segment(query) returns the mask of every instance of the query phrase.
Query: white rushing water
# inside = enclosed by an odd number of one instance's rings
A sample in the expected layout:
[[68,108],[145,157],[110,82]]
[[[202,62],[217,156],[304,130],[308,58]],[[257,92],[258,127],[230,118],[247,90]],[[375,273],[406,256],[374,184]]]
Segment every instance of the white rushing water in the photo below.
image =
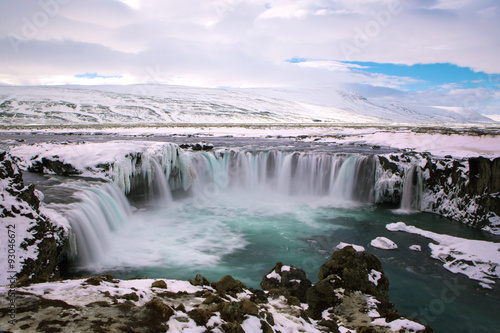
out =
[[403,188],[401,202],[401,210],[410,212],[415,211],[421,211],[423,188],[423,178],[422,174],[421,169],[418,165],[413,165],[406,170],[406,175]]
[[[173,233],[187,232],[199,228],[215,228],[225,237],[204,241],[204,249],[196,250],[192,257],[202,258],[204,253],[218,253],[219,259],[246,242],[239,235],[217,223],[206,225],[201,224],[209,215],[218,216],[222,210],[230,211],[237,206],[245,219],[257,214],[258,216],[289,215],[299,220],[303,220],[300,215],[310,207],[341,207],[346,208],[374,203],[376,197],[377,167],[378,159],[374,156],[356,154],[352,155],[305,152],[267,151],[252,152],[235,150],[227,150],[219,152],[193,152],[189,153],[176,149],[175,145],[170,145],[158,155],[144,154],[116,164],[112,167],[118,176],[113,178],[140,207],[149,207],[147,211],[141,211],[133,215],[134,228],[141,228],[143,221],[151,221],[149,228],[170,233],[167,229],[174,225],[191,226],[183,231],[177,230]],[[70,218],[77,241],[80,265],[87,266],[92,263],[100,263],[106,256],[106,252],[119,230],[130,218],[130,207],[122,193],[115,185],[108,184],[100,188],[93,188],[86,192],[82,202],[72,210]],[[192,237],[186,234],[179,239],[169,237],[164,243],[155,245],[157,249],[167,245],[182,246],[182,237]],[[186,191],[187,198],[173,202],[170,185],[177,190]],[[184,210],[192,210],[199,213],[188,216]],[[186,179],[190,180],[191,186],[187,187]],[[223,246],[228,251],[219,251]],[[114,263],[121,261],[114,257]],[[411,183],[414,178],[407,177]],[[213,259],[205,258],[210,263]],[[144,259],[144,264],[150,260]]]
[[[375,252],[384,261],[384,267],[391,280],[391,289],[400,291],[391,297],[406,315],[412,315],[418,304],[431,304],[448,279],[426,255],[427,243],[386,231],[385,225],[403,218],[392,210],[372,205],[383,195],[404,196],[403,210],[416,212],[421,202],[422,176],[418,167],[409,167],[403,180],[382,171],[377,156],[354,154],[332,154],[316,152],[222,150],[213,152],[191,152],[178,149],[173,145],[159,154],[145,154],[134,156],[113,166],[113,170],[123,176],[112,178],[121,188],[112,183],[87,190],[70,214],[71,224],[77,240],[78,257],[73,268],[83,274],[108,272],[119,278],[144,277],[161,277],[191,279],[199,272],[214,282],[227,273],[253,287],[257,287],[261,278],[278,261],[304,269],[310,279],[314,280],[320,266],[342,241],[364,246],[368,252]],[[433,326],[454,327],[456,320],[448,320],[445,316],[455,316],[473,303],[478,310],[473,314],[486,323],[489,312],[480,307],[484,302],[482,294],[464,292],[459,301],[448,306],[442,316],[437,316]],[[459,228],[461,233],[471,232],[465,226],[444,224],[437,216],[415,213],[403,216],[409,223],[440,232]],[[397,248],[386,255],[370,243],[385,237],[397,244]],[[125,189],[130,201],[139,208],[131,213],[130,205],[123,194]],[[409,247],[416,244],[422,247],[422,252],[411,251]],[[414,291],[415,295],[406,297]]]

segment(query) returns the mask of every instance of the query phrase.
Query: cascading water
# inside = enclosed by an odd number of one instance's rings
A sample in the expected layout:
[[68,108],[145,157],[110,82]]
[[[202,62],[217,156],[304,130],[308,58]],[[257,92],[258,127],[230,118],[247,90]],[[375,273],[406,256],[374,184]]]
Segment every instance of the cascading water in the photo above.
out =
[[[416,165],[407,170],[404,181],[388,169],[383,170],[377,157],[358,154],[349,155],[307,151],[258,151],[228,150],[193,152],[182,150],[169,143],[166,148],[131,156],[113,166],[111,171],[120,172],[112,178],[122,191],[110,184],[87,191],[82,200],[69,215],[77,239],[79,268],[94,273],[111,273],[118,278],[145,276],[152,278],[176,278],[191,279],[199,272],[213,282],[228,274],[252,287],[257,287],[261,278],[278,261],[304,269],[313,280],[321,264],[325,262],[340,242],[364,245],[368,251],[373,251],[369,244],[375,237],[387,236],[399,244],[401,251],[377,251],[384,264],[384,268],[396,290],[404,290],[396,300],[407,316],[420,310],[415,304],[432,304],[436,294],[448,286],[441,283],[449,280],[449,272],[436,270],[435,262],[419,253],[409,252],[408,247],[419,242],[411,236],[390,233],[385,227],[386,223],[400,221],[402,217],[384,206],[358,205],[351,203],[396,202],[400,200],[403,186],[401,207],[406,210],[419,211],[422,199],[422,170]],[[495,315],[477,306],[471,307],[469,292],[463,288],[461,297],[447,307],[437,321],[443,319],[442,327],[460,330],[461,323],[450,320],[454,314],[479,309],[473,314],[482,324]],[[140,193],[148,198],[158,196],[169,197],[169,187],[156,188],[158,184],[167,184],[172,191],[185,191],[185,195],[176,196],[174,201],[164,205],[152,205],[131,214],[123,193]],[[409,224],[442,233],[436,216],[418,213],[404,217]],[[468,290],[478,289],[461,280]]]
[[79,265],[86,266],[96,261],[104,255],[113,233],[115,233],[122,225],[126,224],[131,215],[131,210],[128,202],[122,191],[114,183],[109,183],[101,186],[84,190],[81,194],[82,201],[74,205],[67,217],[71,225],[72,231],[76,238],[76,249],[70,249],[70,252],[76,255]]
[[415,211],[420,211],[421,209],[422,198],[423,188],[423,179],[421,169],[418,165],[411,165],[406,172],[405,180],[404,180],[401,203],[401,210],[410,212]]
[[[189,193],[198,207],[203,207],[219,195],[229,191],[237,197],[243,195],[254,200],[272,203],[293,198],[297,204],[321,200],[321,205],[334,206],[351,202],[372,203],[375,179],[376,159],[370,156],[355,155],[351,156],[304,152],[271,151],[251,152],[232,150],[215,153],[211,152],[186,153],[170,145],[158,156],[147,154],[130,159],[129,174],[130,179],[119,178],[126,184],[125,192],[129,191],[129,198],[135,202],[138,196],[147,203],[153,203],[159,210],[170,206],[172,199],[169,183],[186,190],[187,178],[192,184]],[[81,265],[87,265],[102,258],[109,243],[109,239],[118,226],[125,224],[131,214],[128,202],[122,192],[116,185],[108,184],[85,192],[83,199],[71,212],[69,218],[77,240],[78,260]],[[120,172],[124,170],[122,161]]]
[[372,203],[374,198],[374,190],[376,161],[373,157],[357,155],[349,156],[320,153],[271,151],[261,152],[242,152],[232,150],[215,155],[211,153],[192,154],[193,166],[198,177],[194,185],[201,189],[201,184],[213,183],[211,187],[221,190],[235,190],[248,193],[275,193],[276,195],[309,198],[329,198],[332,204],[350,202]]

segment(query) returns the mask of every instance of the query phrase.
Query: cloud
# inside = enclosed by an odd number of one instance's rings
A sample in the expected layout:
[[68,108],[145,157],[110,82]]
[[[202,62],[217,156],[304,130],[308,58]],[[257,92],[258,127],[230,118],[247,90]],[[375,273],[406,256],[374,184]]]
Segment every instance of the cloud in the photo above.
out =
[[[500,21],[498,17],[500,4],[493,0],[427,1],[369,0],[358,1],[348,0],[189,0],[183,1],[141,0],[40,0],[28,2],[2,1],[0,7],[3,18],[0,22],[0,76],[3,82],[18,84],[37,84],[51,77],[71,83],[76,74],[96,72],[103,76],[120,75],[128,82],[184,83],[211,86],[310,86],[356,84],[403,89],[417,78],[363,72],[361,68],[342,65],[347,58],[341,46],[350,45],[355,48],[350,60],[413,65],[419,63],[450,63],[488,73],[500,73],[500,64],[497,59],[500,52]],[[311,61],[294,64],[286,61],[295,57]]]

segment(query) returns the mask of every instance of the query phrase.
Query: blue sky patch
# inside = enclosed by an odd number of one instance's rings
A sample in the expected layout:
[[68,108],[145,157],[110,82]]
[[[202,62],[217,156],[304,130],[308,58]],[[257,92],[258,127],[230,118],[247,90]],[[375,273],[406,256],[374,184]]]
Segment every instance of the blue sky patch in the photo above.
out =
[[73,76],[76,78],[80,78],[91,79],[102,78],[106,79],[111,78],[122,78],[122,75],[100,75],[97,73],[85,73],[83,74],[77,74]]
[[483,72],[476,72],[467,67],[462,67],[448,63],[423,64],[407,65],[401,65],[389,63],[363,62],[354,61],[346,61],[342,63],[356,65],[356,71],[384,74],[384,75],[402,77],[410,77],[420,81],[419,83],[411,84],[406,88],[413,90],[457,89],[480,88],[496,89],[500,80],[500,74],[487,74]]

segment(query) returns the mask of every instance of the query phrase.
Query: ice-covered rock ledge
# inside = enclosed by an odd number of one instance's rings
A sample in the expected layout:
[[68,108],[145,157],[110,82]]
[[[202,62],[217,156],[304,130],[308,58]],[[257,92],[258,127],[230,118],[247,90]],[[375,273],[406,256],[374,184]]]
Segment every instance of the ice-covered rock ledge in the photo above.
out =
[[404,184],[410,170],[419,173],[422,183],[421,193],[412,200],[418,201],[413,209],[435,213],[474,227],[479,228],[494,234],[500,234],[500,157],[490,159],[485,157],[457,158],[447,157],[439,158],[427,153],[407,152],[382,155],[379,155],[380,168],[377,183],[378,202],[390,202],[397,203],[402,201]]
[[15,303],[14,320],[10,317],[9,301],[5,288],[0,288],[0,327],[14,331],[36,332],[40,331],[101,332],[280,332],[433,332],[431,328],[398,314],[388,298],[388,279],[383,273],[381,265],[376,256],[357,252],[350,246],[334,253],[331,259],[321,267],[319,274],[320,281],[313,286],[301,269],[279,263],[264,277],[261,284],[262,290],[249,289],[241,282],[228,275],[211,283],[199,273],[193,281],[168,280],[164,279],[116,280],[110,274],[81,279],[18,286]]
[[0,226],[1,230],[0,237],[0,257],[2,261],[0,265],[0,285],[4,285],[18,279],[26,279],[45,280],[57,278],[59,273],[58,265],[68,233],[69,226],[64,218],[54,211],[44,208],[40,203],[41,193],[35,190],[33,186],[25,186],[23,181],[21,172],[12,157],[5,152],[0,152]]
[[172,190],[181,188],[185,190],[190,186],[194,176],[191,167],[189,159],[178,145],[172,143],[141,141],[111,141],[96,143],[91,142],[83,143],[46,143],[30,145],[22,145],[11,148],[10,153],[15,156],[20,158],[20,163],[23,168],[33,172],[50,173],[66,176],[76,176],[106,179],[114,181],[127,194],[134,186],[134,179],[143,178],[149,183],[153,182],[155,170],[161,170],[170,184]]

